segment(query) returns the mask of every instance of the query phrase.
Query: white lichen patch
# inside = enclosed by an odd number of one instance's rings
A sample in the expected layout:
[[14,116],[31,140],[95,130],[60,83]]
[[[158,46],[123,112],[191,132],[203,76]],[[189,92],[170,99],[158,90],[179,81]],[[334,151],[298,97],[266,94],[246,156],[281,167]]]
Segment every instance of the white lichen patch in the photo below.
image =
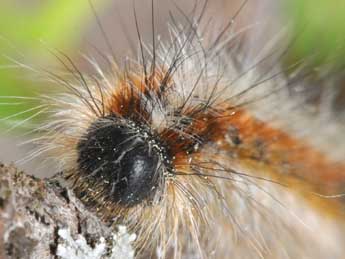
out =
[[78,235],[76,240],[72,237],[70,232],[67,228],[58,230],[58,235],[62,241],[57,248],[57,256],[62,259],[116,259],[127,259],[134,258],[135,252],[132,247],[132,243],[136,238],[136,234],[129,234],[124,226],[118,226],[118,232],[113,234],[112,240],[113,246],[109,249],[107,249],[107,245],[104,237],[100,238],[98,243],[93,247],[90,246],[82,235]]
[[57,250],[57,255],[62,259],[89,259],[93,258],[97,259],[102,257],[106,252],[106,248],[105,239],[101,237],[98,244],[93,248],[87,244],[86,239],[82,235],[78,235],[77,239],[75,241],[70,233],[69,229],[59,229],[58,233],[63,242],[58,245]]
[[113,234],[113,241],[112,254],[111,258],[134,258],[135,252],[131,246],[132,242],[136,239],[136,235],[134,234],[129,234],[127,231],[125,226],[119,226],[118,228],[118,232]]

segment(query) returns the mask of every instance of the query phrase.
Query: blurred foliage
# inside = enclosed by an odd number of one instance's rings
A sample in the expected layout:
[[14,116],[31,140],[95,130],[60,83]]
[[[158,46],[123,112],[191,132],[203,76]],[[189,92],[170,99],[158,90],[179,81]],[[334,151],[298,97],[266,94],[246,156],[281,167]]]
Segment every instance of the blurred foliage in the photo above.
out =
[[294,31],[299,34],[299,38],[293,50],[294,54],[298,57],[302,57],[314,55],[317,63],[327,62],[329,58],[338,63],[345,64],[345,4],[345,0],[286,0],[289,17],[293,22],[295,28]]
[[[81,30],[86,23],[88,19],[92,18],[90,5],[87,0],[49,0],[45,1],[23,0],[0,0],[0,96],[31,96],[35,94],[38,82],[35,82],[35,90],[33,80],[28,80],[23,69],[7,68],[14,63],[9,59],[20,60],[26,64],[33,64],[38,63],[46,65],[52,57],[47,50],[48,46],[50,48],[62,49],[66,51],[76,45],[81,38]],[[22,111],[27,107],[19,106],[15,106],[0,105],[0,118]],[[96,8],[107,1],[106,0],[93,1]],[[24,58],[19,56],[24,52]],[[28,113],[21,117],[28,117]],[[0,103],[4,102],[2,98]]]

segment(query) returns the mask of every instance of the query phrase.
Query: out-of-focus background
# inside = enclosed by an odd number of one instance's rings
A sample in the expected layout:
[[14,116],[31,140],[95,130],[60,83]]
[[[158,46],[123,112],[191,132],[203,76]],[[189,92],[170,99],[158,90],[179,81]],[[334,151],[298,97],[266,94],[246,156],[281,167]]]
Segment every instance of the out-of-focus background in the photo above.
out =
[[[34,100],[28,103],[20,99],[11,99],[12,96],[20,96],[33,97],[49,91],[52,86],[47,82],[42,82],[38,74],[28,69],[18,69],[18,63],[51,70],[60,69],[61,65],[50,51],[56,49],[63,52],[71,58],[82,71],[88,71],[88,66],[82,57],[82,53],[93,56],[97,56],[95,48],[105,52],[109,52],[97,20],[99,19],[119,60],[123,60],[128,55],[133,57],[133,50],[138,47],[133,9],[135,4],[141,34],[144,41],[150,43],[152,38],[151,11],[151,0],[93,0],[92,5],[86,0],[0,0],[0,161],[7,163],[19,161],[28,155],[31,149],[30,145],[21,145],[28,137],[29,123],[8,131],[16,123],[33,115],[36,111],[22,112],[35,106]],[[248,1],[235,20],[236,28],[260,22],[265,29],[250,31],[258,40],[257,47],[277,32],[289,26],[295,30],[298,39],[292,48],[286,60],[295,60],[318,52],[315,62],[329,62],[328,58],[331,57],[339,63],[345,63],[345,0],[254,0]],[[167,23],[171,21],[169,12],[173,13],[179,19],[184,20],[183,15],[178,11],[179,7],[187,14],[192,10],[196,0],[154,0],[155,14],[156,34],[163,38],[168,37]],[[233,16],[245,1],[241,0],[209,0],[207,10],[207,16],[224,24]],[[18,165],[29,173],[34,172],[39,175],[43,175],[48,164],[43,165],[37,160]],[[203,1],[199,1],[201,6]],[[93,12],[97,14],[96,18]]]

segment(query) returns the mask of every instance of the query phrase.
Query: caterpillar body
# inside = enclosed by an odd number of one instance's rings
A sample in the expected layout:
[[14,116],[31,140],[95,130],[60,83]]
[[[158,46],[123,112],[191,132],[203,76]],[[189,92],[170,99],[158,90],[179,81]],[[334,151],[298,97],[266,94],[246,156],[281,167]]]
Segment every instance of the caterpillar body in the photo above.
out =
[[[151,46],[143,43],[138,29],[140,56],[135,60],[128,59],[124,67],[119,66],[113,57],[106,58],[112,71],[106,73],[93,59],[87,58],[95,72],[88,75],[81,73],[70,58],[58,53],[58,57],[70,75],[68,80],[54,73],[49,74],[50,79],[66,89],[65,93],[54,96],[42,96],[43,106],[49,108],[49,118],[37,130],[42,135],[32,141],[41,147],[36,154],[47,154],[58,161],[64,176],[77,196],[89,208],[110,225],[122,224],[138,236],[135,244],[137,257],[180,258],[342,258],[345,252],[340,244],[345,240],[343,191],[345,179],[344,146],[341,130],[344,124],[332,118],[333,114],[309,102],[307,91],[312,91],[306,79],[310,68],[296,69],[297,65],[287,69],[281,68],[278,61],[289,46],[267,51],[255,59],[248,60],[236,33],[231,32],[232,20],[225,29],[214,36],[207,25],[203,31],[200,25],[207,5],[203,4],[182,26],[174,22],[169,28],[171,40],[167,42],[156,38]],[[272,65],[262,64],[271,59]]]

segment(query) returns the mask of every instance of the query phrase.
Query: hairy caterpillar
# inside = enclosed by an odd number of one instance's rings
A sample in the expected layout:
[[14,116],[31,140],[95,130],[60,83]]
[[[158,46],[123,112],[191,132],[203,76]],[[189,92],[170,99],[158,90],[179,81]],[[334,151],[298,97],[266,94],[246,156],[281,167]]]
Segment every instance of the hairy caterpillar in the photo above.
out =
[[[166,42],[154,37],[152,46],[143,44],[136,16],[140,54],[138,60],[128,60],[122,69],[113,57],[106,58],[112,71],[106,73],[89,57],[95,71],[89,75],[81,73],[69,57],[57,52],[57,56],[71,76],[68,80],[56,73],[47,72],[51,79],[65,88],[66,92],[57,96],[43,96],[41,101],[51,117],[37,131],[43,134],[32,141],[41,147],[34,155],[47,153],[58,161],[65,177],[79,198],[109,224],[124,224],[139,237],[136,244],[138,257],[153,256],[165,258],[334,258],[343,256],[344,225],[342,219],[344,210],[342,200],[344,172],[344,144],[341,135],[342,123],[336,121],[320,103],[309,103],[309,91],[313,92],[306,79],[310,72],[310,68],[292,70],[279,67],[278,61],[284,54],[289,44],[271,47],[256,58],[247,58],[238,34],[230,31],[238,10],[223,29],[214,33],[210,24],[201,27],[208,1],[196,5],[188,15],[180,10],[186,18],[185,24],[181,25],[173,19],[170,28],[171,40]],[[327,80],[336,80],[335,76]]]

